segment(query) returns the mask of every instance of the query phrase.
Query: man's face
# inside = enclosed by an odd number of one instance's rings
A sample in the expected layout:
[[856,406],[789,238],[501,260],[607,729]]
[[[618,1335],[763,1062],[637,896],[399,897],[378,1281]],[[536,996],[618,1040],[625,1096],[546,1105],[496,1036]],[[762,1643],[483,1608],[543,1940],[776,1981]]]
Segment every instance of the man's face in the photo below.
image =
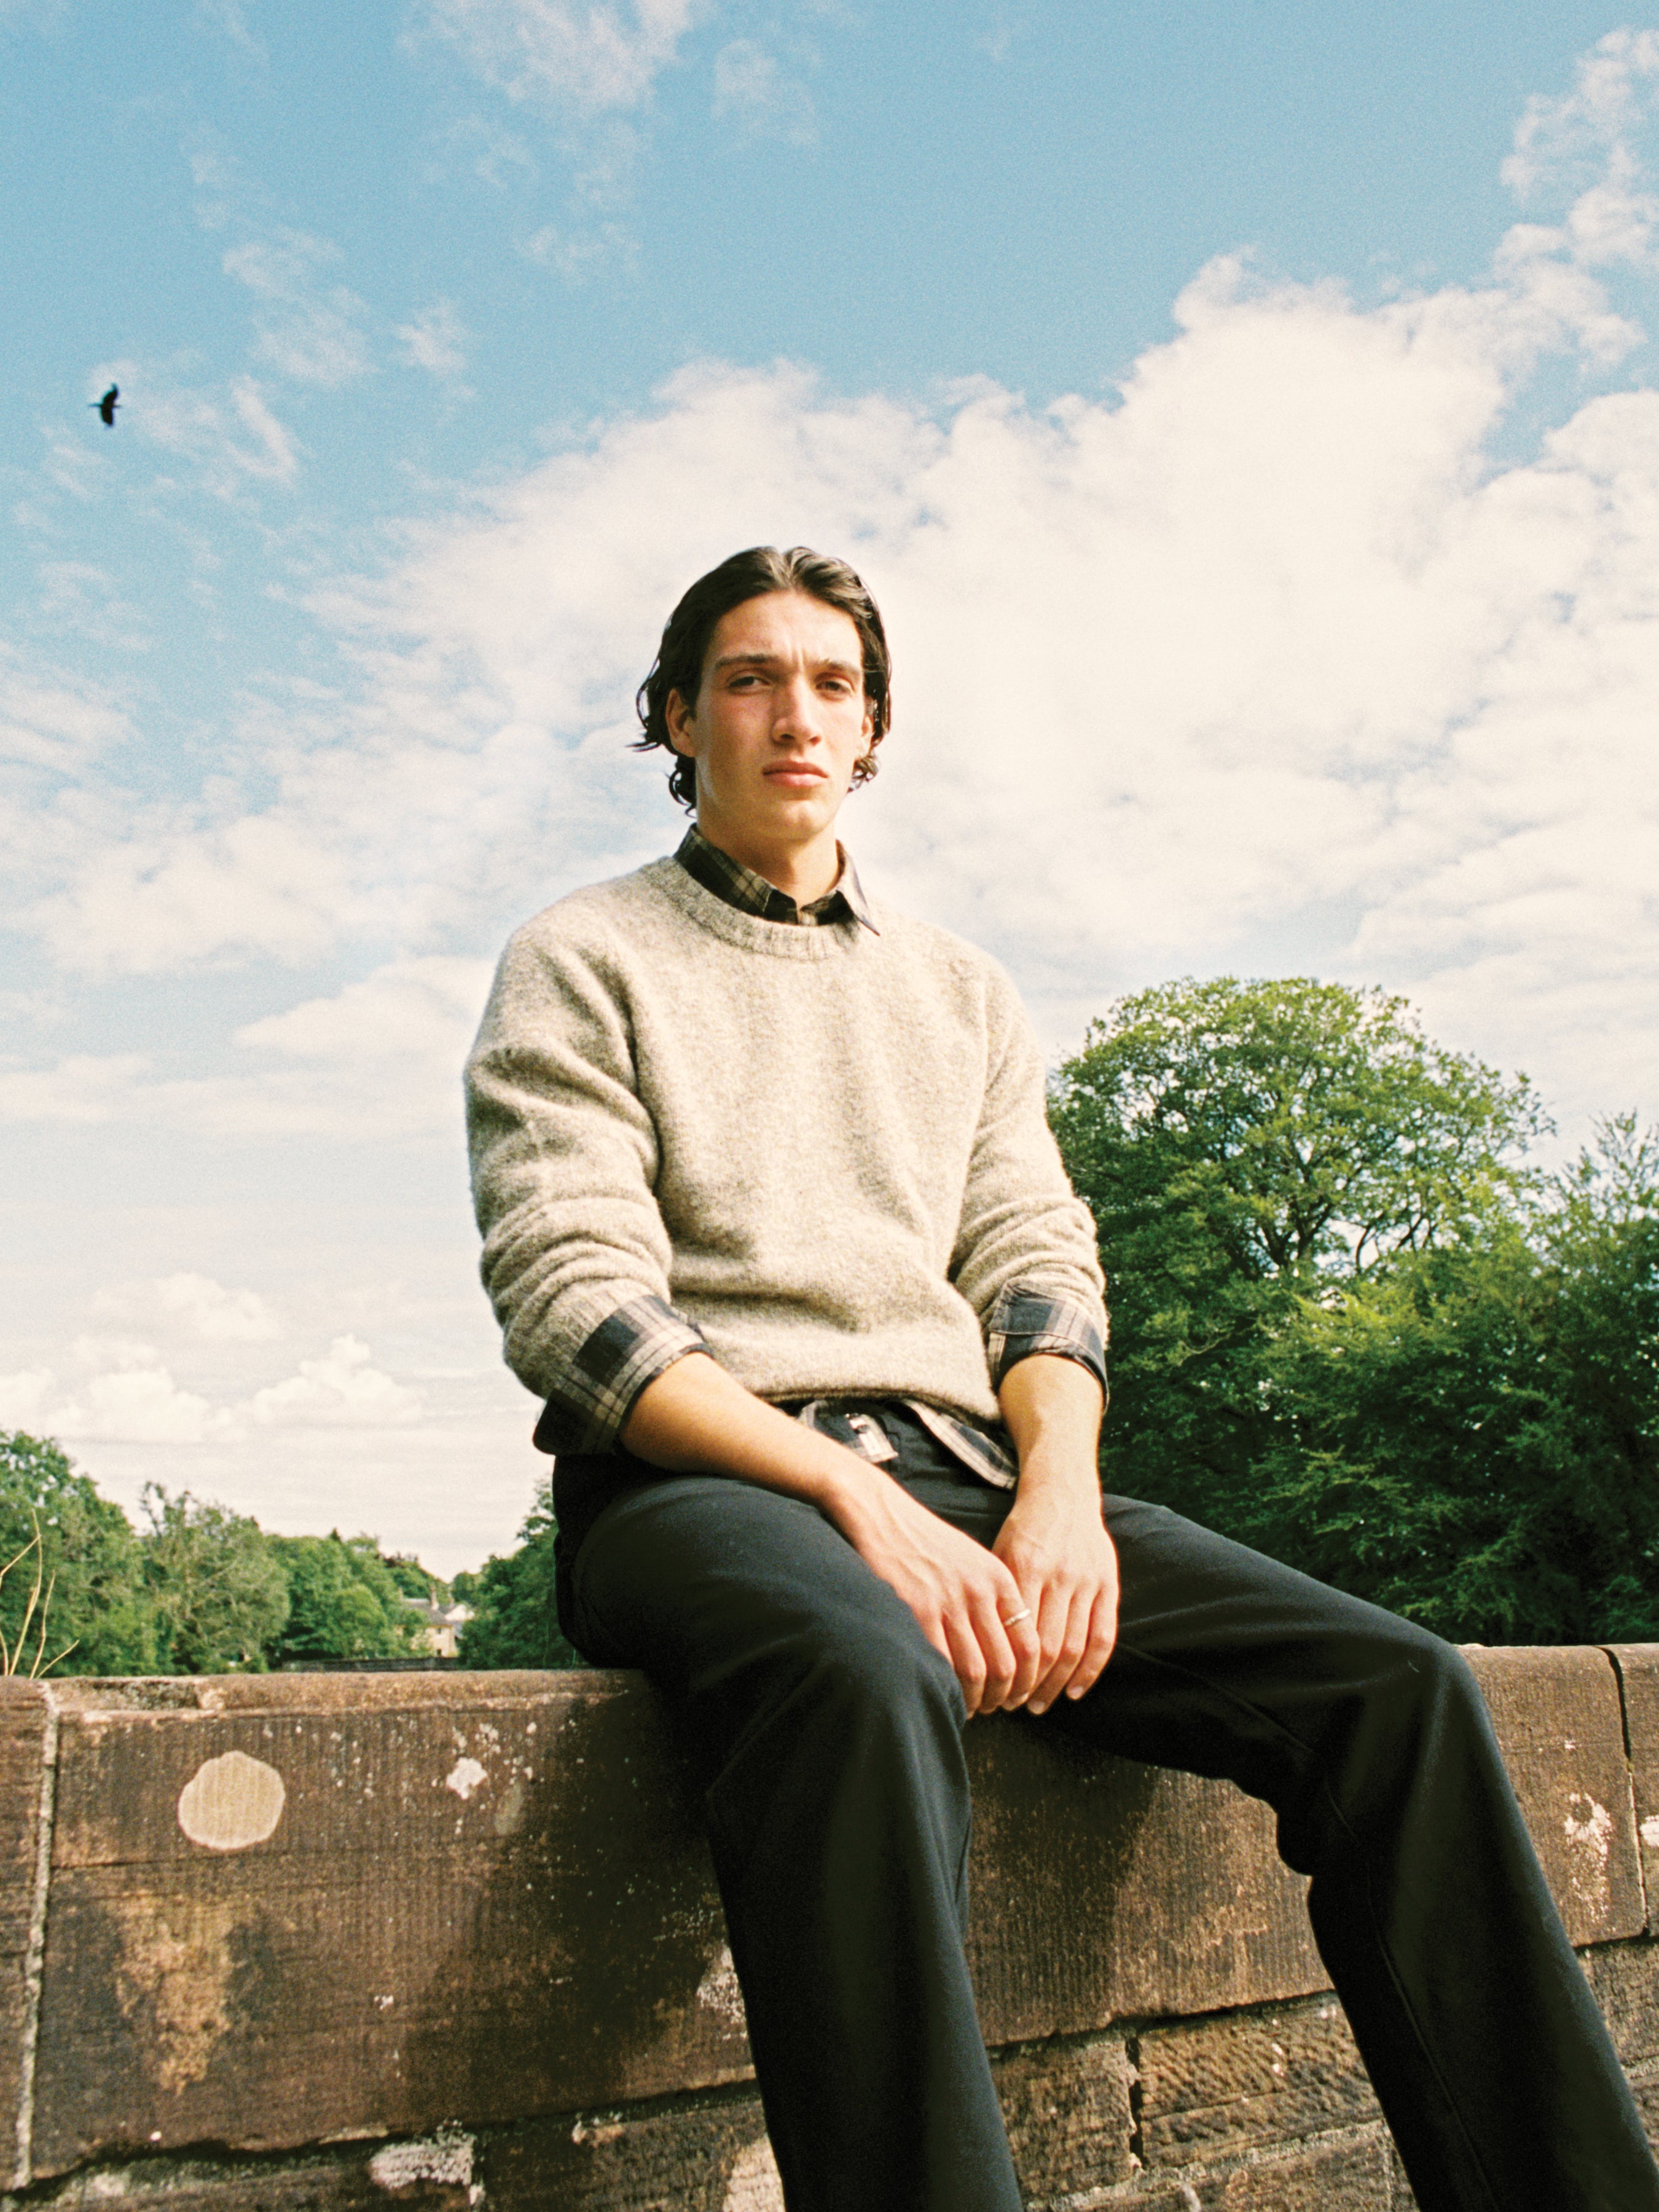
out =
[[715,842],[804,845],[832,826],[871,734],[874,713],[864,693],[860,635],[850,617],[806,594],[780,591],[750,599],[722,616],[711,637],[695,703],[671,692],[666,717],[675,749],[696,762],[699,824]]

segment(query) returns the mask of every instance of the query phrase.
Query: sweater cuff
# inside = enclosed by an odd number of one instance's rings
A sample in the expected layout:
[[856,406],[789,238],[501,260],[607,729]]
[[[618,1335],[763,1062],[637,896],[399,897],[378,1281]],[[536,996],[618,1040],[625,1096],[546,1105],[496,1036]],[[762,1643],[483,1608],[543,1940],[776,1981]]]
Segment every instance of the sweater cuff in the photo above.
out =
[[1069,1358],[1085,1366],[1096,1376],[1104,1394],[1108,1389],[1103,1339],[1094,1309],[1065,1294],[1013,1284],[998,1293],[986,1326],[987,1353],[993,1389],[998,1389],[1008,1371],[1022,1359],[1038,1353]]
[[537,1449],[550,1454],[595,1454],[612,1449],[637,1399],[652,1381],[685,1354],[708,1348],[702,1333],[656,1296],[647,1294],[621,1305],[592,1331],[574,1355],[559,1384],[547,1400],[532,1436]]

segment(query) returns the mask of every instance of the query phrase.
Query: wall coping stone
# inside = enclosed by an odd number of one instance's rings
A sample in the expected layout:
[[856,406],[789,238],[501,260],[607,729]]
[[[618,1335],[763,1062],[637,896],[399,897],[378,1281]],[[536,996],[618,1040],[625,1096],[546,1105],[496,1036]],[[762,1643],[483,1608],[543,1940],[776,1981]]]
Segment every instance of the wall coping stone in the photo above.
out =
[[[694,1792],[642,1678],[624,1673],[443,1672],[0,1683],[0,2082],[14,2189],[105,2162],[216,2153],[274,2158],[335,2142],[459,2140],[453,2131],[537,2127],[578,2112],[655,2110],[661,2100],[753,2099],[742,2010]],[[1023,2051],[1114,2050],[1088,2077],[1085,2099],[1123,2101],[1123,2023],[1179,2022],[1314,2000],[1328,1986],[1302,1910],[1304,1885],[1276,1859],[1271,1814],[1229,1785],[1086,1753],[1030,1721],[994,1716],[969,1731],[975,1810],[971,1954],[983,2024],[1010,2096],[1042,2097]],[[1576,1945],[1626,1946],[1655,1932],[1650,1902],[1659,1867],[1659,1645],[1469,1650],[1532,1832]]]

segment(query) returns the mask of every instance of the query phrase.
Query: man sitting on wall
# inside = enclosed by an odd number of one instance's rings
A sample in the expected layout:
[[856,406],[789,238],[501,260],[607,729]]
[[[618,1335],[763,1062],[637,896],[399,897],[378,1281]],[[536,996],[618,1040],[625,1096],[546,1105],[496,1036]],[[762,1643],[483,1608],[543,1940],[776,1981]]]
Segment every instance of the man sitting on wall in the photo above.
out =
[[1425,2212],[1659,2212],[1659,2183],[1634,2105],[1536,1864],[1472,1676],[1448,1644],[1165,1511],[1099,1489],[1105,1320],[1091,1221],[1070,1190],[1045,1118],[1042,1059],[1009,979],[983,952],[869,898],[835,830],[889,727],[890,665],[879,613],[840,561],[764,547],[735,556],[692,586],[673,613],[641,696],[645,744],[672,751],[672,790],[697,814],[677,854],[550,906],[508,945],[469,1067],[471,1145],[485,1274],[515,1373],[545,1401],[537,1441],[555,1453],[561,1625],[595,1662],[645,1669],[697,1764],[767,2123],[792,2212],[1016,2212],[1020,2201],[963,1960],[969,1809],[961,1735],[974,1714],[1014,1710],[1109,1752],[1231,1779],[1276,1809],[1281,1855],[1310,1877],[1311,1923]]

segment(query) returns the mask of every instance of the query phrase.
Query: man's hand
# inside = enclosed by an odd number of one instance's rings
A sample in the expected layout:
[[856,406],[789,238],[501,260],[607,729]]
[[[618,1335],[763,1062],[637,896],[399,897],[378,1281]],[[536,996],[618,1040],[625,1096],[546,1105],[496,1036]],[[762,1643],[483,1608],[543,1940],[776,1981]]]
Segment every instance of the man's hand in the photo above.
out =
[[994,1546],[995,1555],[1011,1571],[1032,1618],[1008,1633],[1036,1629],[1036,1652],[1020,1666],[1001,1703],[1042,1713],[1061,1692],[1075,1699],[1092,1686],[1106,1665],[1115,1641],[1119,1593],[1116,1553],[1102,1517],[1097,1458],[1102,1401],[1099,1386],[1089,1371],[1074,1361],[1039,1353],[1018,1363],[1004,1378],[999,1400],[1019,1455],[1021,1472],[1018,1496]]
[[[1017,1702],[1014,1687],[1024,1677],[1035,1678],[1041,1650],[1034,1619],[1015,1620],[1029,1603],[1010,1565],[916,1501],[897,1483],[878,1474],[873,1482],[860,1479],[824,1510],[868,1565],[902,1598],[933,1645],[949,1660],[957,1677],[969,1717]],[[858,1462],[861,1479],[872,1472]]]

